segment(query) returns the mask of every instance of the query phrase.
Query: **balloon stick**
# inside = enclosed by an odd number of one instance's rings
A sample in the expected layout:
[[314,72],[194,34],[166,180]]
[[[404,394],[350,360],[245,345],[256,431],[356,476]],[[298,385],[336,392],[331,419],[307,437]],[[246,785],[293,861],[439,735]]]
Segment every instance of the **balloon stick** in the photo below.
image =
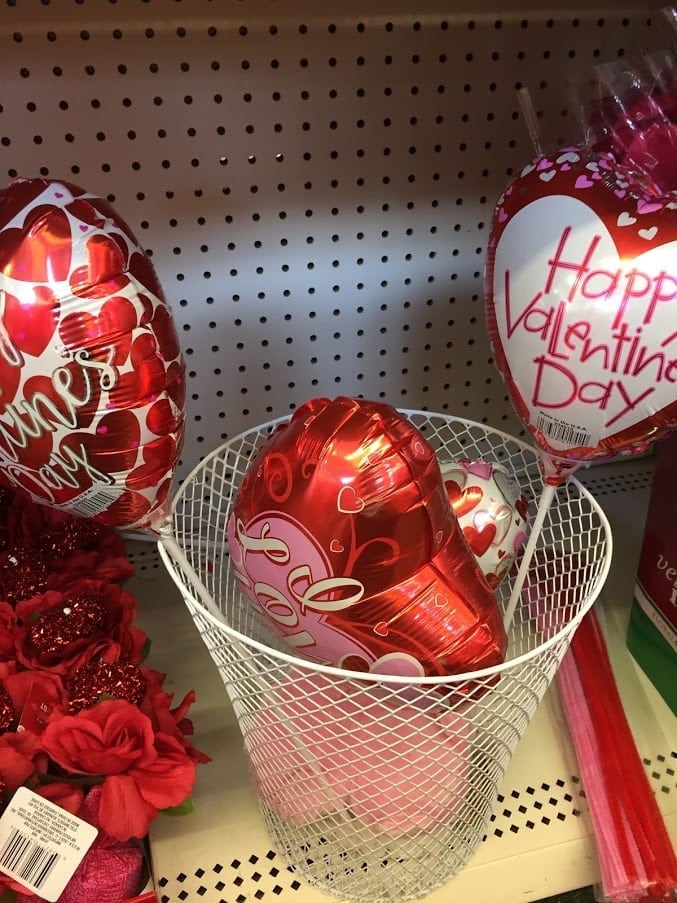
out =
[[549,510],[556,491],[557,487],[549,484],[545,484],[534,520],[532,524],[528,541],[524,551],[512,589],[511,595],[504,614],[504,625],[507,632],[509,630],[514,614],[531,562],[541,531],[545,518]]
[[543,150],[538,122],[538,118],[532,102],[531,96],[527,88],[519,88],[517,94],[523,116],[531,139],[535,150],[538,155],[542,154]]

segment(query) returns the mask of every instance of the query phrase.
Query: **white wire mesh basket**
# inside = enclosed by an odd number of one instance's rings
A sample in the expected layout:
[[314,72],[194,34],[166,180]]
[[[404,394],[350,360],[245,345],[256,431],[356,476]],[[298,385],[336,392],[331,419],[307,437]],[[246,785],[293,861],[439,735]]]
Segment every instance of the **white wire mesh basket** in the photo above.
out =
[[[482,840],[508,764],[567,649],[577,625],[596,598],[609,570],[612,544],[609,523],[592,496],[573,477],[558,489],[547,514],[509,630],[509,648],[503,665],[448,677],[407,679],[339,670],[293,656],[240,591],[227,553],[226,524],[233,499],[252,458],[282,418],[240,434],[210,454],[188,477],[174,499],[169,523],[159,543],[160,556],[180,590],[201,635],[220,672],[239,723],[264,821],[273,842],[302,878],[339,898],[374,903],[415,899],[446,883],[466,864]],[[465,458],[501,463],[536,509],[543,487],[538,455],[532,448],[506,434],[467,420],[430,412],[402,410],[434,447],[441,462]],[[511,590],[510,577],[497,589],[500,605],[506,606]]]

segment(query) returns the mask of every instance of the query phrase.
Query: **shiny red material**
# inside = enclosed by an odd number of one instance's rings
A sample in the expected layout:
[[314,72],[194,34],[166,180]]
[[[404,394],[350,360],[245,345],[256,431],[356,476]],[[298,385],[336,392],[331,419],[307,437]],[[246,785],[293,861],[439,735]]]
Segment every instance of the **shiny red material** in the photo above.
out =
[[0,687],[0,734],[1,734],[13,729],[16,725],[17,718],[11,698],[4,688]]
[[17,547],[0,554],[0,595],[12,605],[41,593],[47,588],[49,572],[45,555],[38,549],[29,549]]
[[610,154],[595,154],[584,148],[569,148],[532,160],[509,185],[495,207],[488,249],[485,284],[487,325],[497,367],[505,380],[513,406],[542,452],[547,482],[557,485],[582,463],[645,450],[677,425],[677,221],[677,192],[660,195],[652,182],[617,163]]
[[98,659],[89,662],[77,669],[67,681],[67,692],[69,713],[74,714],[85,708],[93,706],[102,698],[124,699],[137,706],[141,705],[147,690],[147,683],[138,665],[132,662],[122,661],[108,662]]
[[506,637],[495,598],[463,536],[445,490],[435,453],[421,433],[403,416],[386,404],[341,397],[312,399],[297,410],[289,422],[277,429],[252,461],[235,500],[228,525],[230,555],[244,593],[297,655],[349,670],[416,677],[448,675],[496,665],[504,659]]
[[32,653],[46,666],[86,646],[92,637],[100,635],[105,628],[107,612],[104,602],[94,594],[85,594],[67,603],[61,608],[51,608],[41,614],[28,628],[28,637]]
[[185,368],[173,319],[149,259],[127,226],[106,201],[71,184],[43,179],[18,179],[0,193],[0,477],[9,486],[38,501],[115,526],[144,528],[161,519],[183,440],[184,428]]

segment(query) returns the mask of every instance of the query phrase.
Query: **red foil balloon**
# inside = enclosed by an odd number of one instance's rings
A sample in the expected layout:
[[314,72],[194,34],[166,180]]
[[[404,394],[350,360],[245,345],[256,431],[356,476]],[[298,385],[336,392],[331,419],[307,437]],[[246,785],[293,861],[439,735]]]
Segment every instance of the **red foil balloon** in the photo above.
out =
[[342,397],[332,400],[317,398],[299,408],[289,422],[274,432],[249,467],[236,498],[228,524],[230,554],[244,593],[295,652],[315,661],[355,671],[416,676],[441,676],[496,665],[502,661],[507,642],[494,596],[464,538],[450,505],[433,448],[412,424],[388,405]]
[[70,184],[42,179],[15,180],[0,193],[0,478],[33,500],[119,527],[146,527],[161,519],[183,440],[184,423],[185,369],[173,320],[149,258],[108,202]]
[[677,223],[677,192],[660,195],[651,183],[615,162],[614,157],[573,147],[534,160],[513,180],[495,206],[486,270],[487,323],[496,363],[507,385],[515,409],[543,451],[547,482],[556,485],[582,462],[640,452],[677,425]]

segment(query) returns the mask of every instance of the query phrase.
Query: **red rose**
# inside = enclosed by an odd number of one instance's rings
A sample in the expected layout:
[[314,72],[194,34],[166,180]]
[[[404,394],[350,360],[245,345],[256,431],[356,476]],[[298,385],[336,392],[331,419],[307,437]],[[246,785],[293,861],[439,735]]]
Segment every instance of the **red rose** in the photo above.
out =
[[126,557],[102,555],[100,551],[76,551],[64,558],[61,564],[52,561],[52,571],[48,577],[47,585],[49,589],[65,589],[81,578],[90,578],[100,580],[106,583],[123,583],[134,575],[134,568]]
[[116,583],[107,584],[100,581],[81,579],[64,591],[51,590],[17,604],[16,612],[21,625],[17,633],[17,658],[25,667],[49,670],[65,676],[96,657],[108,662],[121,661],[141,662],[148,639],[146,634],[132,623],[136,612],[136,599]]
[[60,676],[52,671],[36,670],[21,670],[0,678],[3,687],[11,699],[16,715],[20,718],[32,690],[35,694],[35,700],[47,707],[44,713],[45,719],[63,714],[64,708],[64,688]]
[[16,655],[15,635],[17,627],[17,620],[14,610],[10,604],[4,601],[0,601],[0,661],[11,661],[15,659]]
[[17,503],[13,506],[21,513],[14,515],[11,536],[15,543],[25,548],[33,548],[45,563],[49,572],[48,589],[60,589],[83,577],[97,579],[107,582],[124,582],[134,574],[134,569],[127,557],[125,543],[120,534],[106,525],[97,523],[90,519],[77,517],[50,507],[33,503],[24,503],[20,509]]
[[32,788],[34,792],[58,806],[74,815],[78,815],[80,811],[85,795],[82,787],[66,782],[56,781],[58,782],[50,782],[43,785],[39,784]]
[[133,705],[122,699],[102,702],[73,716],[66,716],[49,724],[41,737],[43,749],[54,762],[69,773],[104,777],[99,814],[101,828],[120,841],[145,836],[151,823],[160,810],[179,805],[189,796],[195,781],[195,763],[176,739],[153,731],[153,726],[149,718]]
[[150,719],[156,731],[173,737],[182,744],[187,754],[197,762],[203,764],[211,761],[210,757],[198,750],[187,739],[186,735],[193,735],[193,726],[191,720],[186,717],[191,705],[195,702],[196,696],[195,692],[191,691],[185,695],[182,701],[178,706],[170,708],[175,695],[163,690],[163,685],[166,675],[150,668],[142,668],[142,673],[147,683],[147,692],[141,704],[141,709]]
[[41,751],[38,739],[31,731],[17,732],[6,732],[0,736],[0,775],[8,795],[11,796],[17,789],[39,773],[44,773],[46,766],[46,759]]

